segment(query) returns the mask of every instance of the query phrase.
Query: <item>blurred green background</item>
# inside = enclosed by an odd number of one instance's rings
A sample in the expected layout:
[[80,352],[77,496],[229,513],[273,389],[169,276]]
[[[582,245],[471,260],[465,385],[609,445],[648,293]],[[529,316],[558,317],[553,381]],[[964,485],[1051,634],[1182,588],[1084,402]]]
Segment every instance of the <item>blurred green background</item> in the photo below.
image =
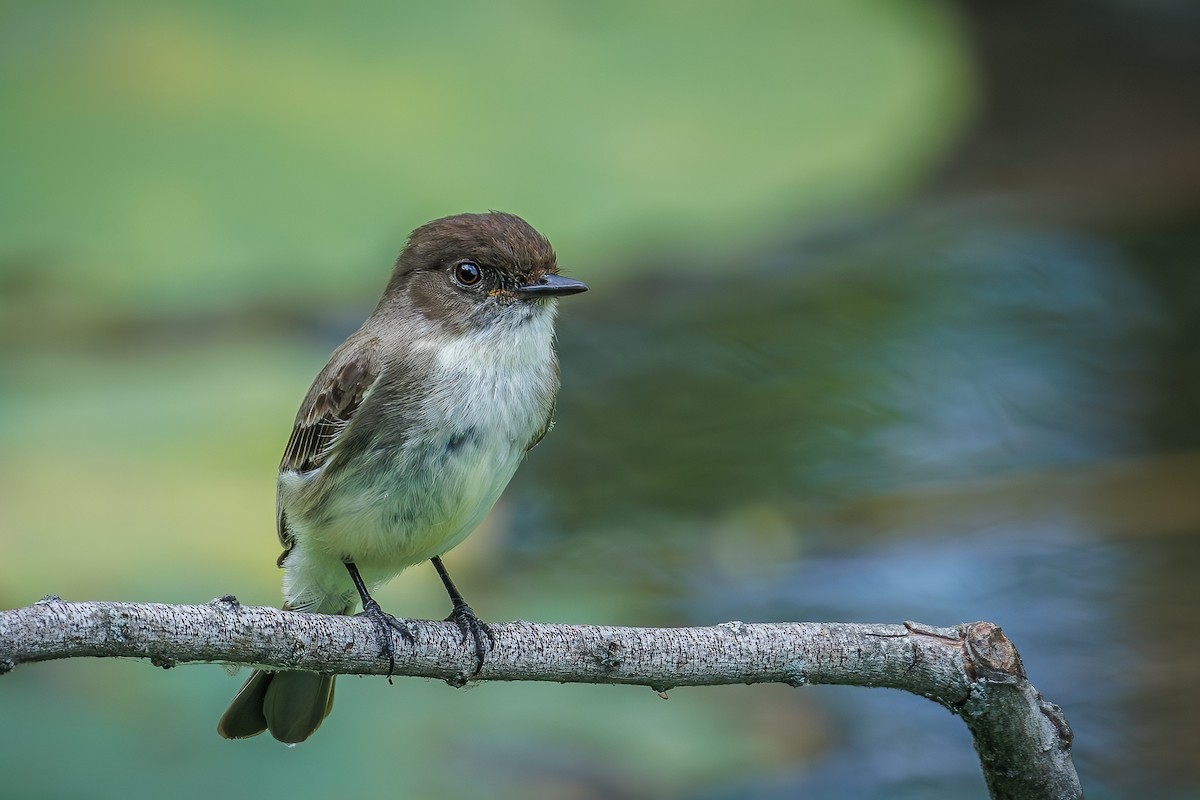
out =
[[[498,208],[523,215],[553,240],[565,270],[594,288],[562,305],[560,423],[524,466],[488,522],[446,562],[485,619],[653,625],[772,620],[999,622],[1020,648],[1035,685],[1067,711],[1088,796],[1199,797],[1194,579],[1200,568],[1200,155],[1200,16],[1191,2],[855,2],[740,5],[680,3],[348,4],[4,3],[0,18],[0,607],[20,607],[52,592],[67,598],[197,603],[231,592],[250,605],[280,602],[273,515],[275,469],[297,405],[328,353],[371,309],[408,230],[442,214]],[[325,796],[388,792],[418,797],[608,798],[959,797],[985,793],[965,728],[935,704],[899,693],[845,688],[724,687],[655,693],[628,687],[481,685],[463,691],[427,681],[342,678],[337,711],[306,745],[219,740],[214,723],[243,678],[206,664],[164,670],[113,660],[28,665],[0,679],[0,774],[5,798]],[[440,618],[449,610],[433,570],[418,566],[378,595],[399,615]]]

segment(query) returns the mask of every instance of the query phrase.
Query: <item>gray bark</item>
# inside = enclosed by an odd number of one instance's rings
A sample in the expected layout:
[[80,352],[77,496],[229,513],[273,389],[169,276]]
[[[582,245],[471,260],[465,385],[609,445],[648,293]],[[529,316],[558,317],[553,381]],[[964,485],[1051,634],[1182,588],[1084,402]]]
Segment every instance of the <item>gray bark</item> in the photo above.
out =
[[[469,675],[475,656],[452,623],[409,620],[417,645],[397,641],[396,675],[438,678],[460,687],[469,680],[531,680],[565,682],[640,684],[665,692],[672,687],[740,683],[833,684],[897,688],[934,700],[961,717],[971,731],[991,797],[1016,800],[1083,797],[1071,756],[1071,731],[1059,707],[1044,700],[1028,681],[1016,649],[996,625],[981,621],[950,628],[933,628],[916,624],[783,623],[753,624],[738,622],[695,628],[641,628],[536,624],[522,621],[491,625],[496,641],[479,674]],[[388,659],[381,655],[372,624],[366,619],[305,614],[242,606],[231,596],[200,606],[98,602],[69,603],[50,597],[32,606],[0,613],[0,675],[23,663],[71,657],[142,657],[163,668],[186,662],[216,662],[344,674],[389,674]]]

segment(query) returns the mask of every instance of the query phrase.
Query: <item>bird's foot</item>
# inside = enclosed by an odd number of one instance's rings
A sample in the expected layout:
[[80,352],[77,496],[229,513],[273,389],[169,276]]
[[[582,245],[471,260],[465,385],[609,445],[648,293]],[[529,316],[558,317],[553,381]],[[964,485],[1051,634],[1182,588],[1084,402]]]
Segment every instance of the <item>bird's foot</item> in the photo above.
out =
[[470,675],[476,675],[481,671],[487,651],[495,647],[495,638],[489,626],[478,618],[469,605],[464,602],[456,602],[453,610],[445,621],[455,622],[462,634],[464,645],[469,639],[473,642],[476,661],[475,669]]
[[365,603],[362,612],[357,616],[365,616],[372,622],[375,627],[381,650],[381,654],[387,656],[389,664],[388,677],[389,681],[395,665],[395,646],[393,632],[398,633],[404,641],[411,645],[415,644],[415,637],[411,629],[405,621],[383,611],[377,602],[372,599]]

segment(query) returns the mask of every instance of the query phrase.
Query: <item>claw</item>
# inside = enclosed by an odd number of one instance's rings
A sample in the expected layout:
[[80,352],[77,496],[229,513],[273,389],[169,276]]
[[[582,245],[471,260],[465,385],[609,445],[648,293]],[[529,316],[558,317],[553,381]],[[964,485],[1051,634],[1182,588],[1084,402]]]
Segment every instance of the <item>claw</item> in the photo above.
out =
[[487,651],[495,647],[495,638],[489,626],[480,620],[465,601],[445,569],[440,557],[432,557],[431,562],[437,571],[453,604],[453,610],[446,620],[454,622],[460,629],[465,645],[469,637],[473,642],[477,665],[471,675],[476,675],[481,671]]
[[389,663],[388,677],[393,673],[395,665],[395,647],[392,632],[398,633],[404,641],[411,645],[415,643],[415,637],[412,631],[405,621],[383,611],[379,605],[373,599],[368,603],[364,604],[364,610],[357,616],[364,616],[371,620],[375,627],[381,650],[381,654],[387,656]]
[[495,647],[495,638],[489,626],[478,618],[467,603],[456,603],[453,610],[446,620],[453,622],[457,625],[462,635],[463,644],[467,643],[469,639],[473,640],[476,662],[476,666],[470,675],[476,675],[481,671],[487,652]]
[[404,621],[382,611],[381,607],[370,595],[356,565],[350,561],[346,561],[345,566],[360,596],[363,610],[359,616],[366,616],[374,624],[381,649],[381,654],[388,656],[389,666],[388,676],[389,684],[395,665],[395,648],[392,631],[397,632],[408,644],[415,644],[415,637],[412,631]]

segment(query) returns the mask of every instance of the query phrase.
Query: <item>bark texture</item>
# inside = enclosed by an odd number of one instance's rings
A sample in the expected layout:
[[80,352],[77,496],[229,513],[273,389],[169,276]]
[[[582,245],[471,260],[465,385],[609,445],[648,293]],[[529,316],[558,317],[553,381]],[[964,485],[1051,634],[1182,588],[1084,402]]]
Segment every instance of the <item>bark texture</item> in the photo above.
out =
[[[468,679],[640,684],[663,692],[673,687],[740,683],[833,684],[897,688],[932,699],[962,717],[971,732],[992,798],[1078,798],[1083,796],[1071,756],[1071,731],[1059,707],[1045,701],[1027,680],[1018,652],[997,626],[983,621],[941,629],[917,624],[783,623],[757,624],[729,622],[709,627],[647,628],[537,624],[522,621],[492,625],[496,643],[478,674],[469,676],[475,657],[452,622],[410,621],[417,644],[397,642],[394,674],[436,678],[461,687]],[[372,624],[365,619],[306,614],[243,606],[230,596],[197,606],[106,602],[68,603],[50,596],[30,607],[0,612],[0,675],[24,663],[72,657],[142,657],[163,668],[186,662],[216,662],[344,674],[388,674],[388,659],[381,655]]]

